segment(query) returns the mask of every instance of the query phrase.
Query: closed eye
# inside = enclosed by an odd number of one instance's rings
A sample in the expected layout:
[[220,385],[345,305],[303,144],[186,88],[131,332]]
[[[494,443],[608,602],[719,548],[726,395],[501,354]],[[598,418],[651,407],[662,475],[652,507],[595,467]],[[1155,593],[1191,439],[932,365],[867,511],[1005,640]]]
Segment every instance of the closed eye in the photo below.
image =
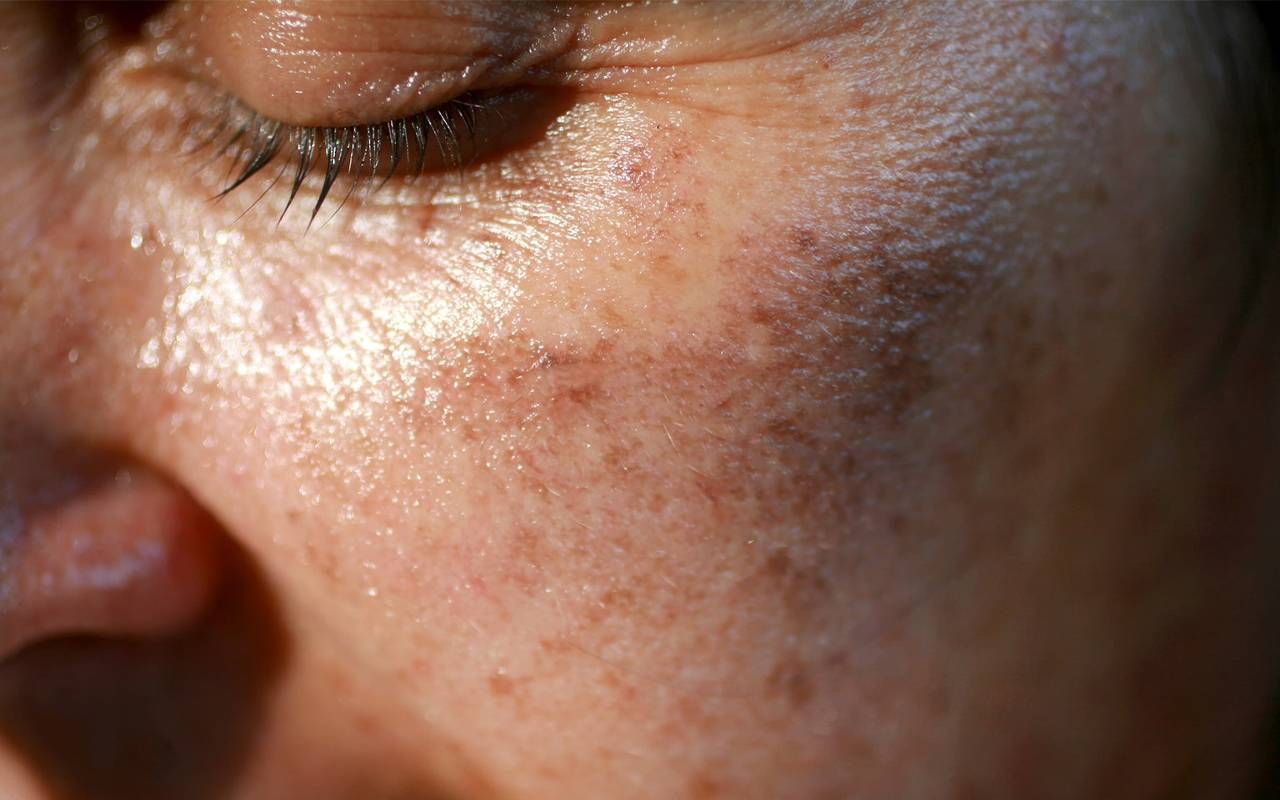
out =
[[216,148],[219,158],[231,158],[231,177],[218,196],[225,196],[277,162],[281,165],[268,190],[284,178],[288,183],[288,196],[280,219],[288,212],[308,178],[313,174],[321,177],[317,195],[309,210],[312,222],[342,176],[349,181],[343,201],[363,185],[378,186],[395,175],[419,175],[430,169],[441,167],[460,168],[477,154],[479,143],[476,130],[483,116],[487,125],[491,111],[482,98],[461,97],[405,118],[379,123],[344,126],[298,126],[277,121],[247,109],[235,101],[228,102],[207,143]]
[[304,201],[310,225],[326,204],[338,200],[334,214],[353,197],[364,197],[391,181],[411,181],[420,176],[450,171],[465,177],[470,169],[501,159],[516,150],[534,145],[551,124],[574,103],[574,94],[568,90],[519,87],[495,92],[471,92],[406,117],[385,121],[342,126],[305,126],[281,122],[251,109],[238,99],[228,97],[217,110],[199,120],[190,138],[204,168],[224,171],[217,199],[251,187],[256,193],[249,209],[275,190],[286,197],[279,219]]

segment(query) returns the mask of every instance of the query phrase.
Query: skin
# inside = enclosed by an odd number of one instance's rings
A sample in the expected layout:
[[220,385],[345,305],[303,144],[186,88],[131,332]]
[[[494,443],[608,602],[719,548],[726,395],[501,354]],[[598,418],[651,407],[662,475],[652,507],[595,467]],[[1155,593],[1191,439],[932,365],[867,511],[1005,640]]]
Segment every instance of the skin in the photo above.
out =
[[[0,668],[0,794],[6,797],[465,798],[1247,798],[1258,773],[1278,661],[1272,626],[1280,501],[1275,289],[1265,284],[1243,317],[1242,171],[1231,159],[1233,112],[1204,31],[1253,47],[1245,12],[1122,5],[541,7],[499,36],[468,6],[403,6],[421,19],[344,41],[330,6],[293,7],[333,50],[371,48],[321,79],[298,48],[260,55],[281,19],[256,5],[166,8],[139,30],[111,17],[83,35],[99,43],[77,56],[78,21],[62,8],[0,7],[0,464],[1,627],[14,642]],[[311,225],[277,188],[249,211],[274,169],[217,202],[225,161],[201,172],[178,154],[205,87],[232,87],[262,114],[305,123],[361,120],[371,80],[403,80],[385,42],[407,36],[423,63],[444,64],[489,43],[501,64],[469,86],[496,93],[523,86],[514,134],[463,170],[391,182]],[[12,588],[38,564],[59,563],[82,518],[111,561],[158,541],[167,555],[112,594],[128,613],[100,614],[105,588],[74,578],[45,594]],[[547,55],[521,73],[507,44],[553,30]]]

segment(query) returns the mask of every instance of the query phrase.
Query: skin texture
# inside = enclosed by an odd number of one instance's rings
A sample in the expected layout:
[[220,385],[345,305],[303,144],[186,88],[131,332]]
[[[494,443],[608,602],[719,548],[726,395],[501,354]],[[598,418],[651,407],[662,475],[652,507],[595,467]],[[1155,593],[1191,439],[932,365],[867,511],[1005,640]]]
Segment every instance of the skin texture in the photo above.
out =
[[[27,5],[0,8],[0,233],[0,588],[29,560],[58,555],[33,519],[99,512],[124,551],[156,538],[190,554],[206,593],[148,576],[127,599],[129,625],[94,614],[95,587],[66,589],[57,621],[36,629],[0,605],[10,637],[42,640],[0,663],[0,796],[116,798],[1211,798],[1247,797],[1256,777],[1276,675],[1277,472],[1275,290],[1265,285],[1244,317],[1243,166],[1232,162],[1234,121],[1218,40],[1253,46],[1244,12],[1125,6],[642,5],[540,8],[521,24],[574,30],[525,73],[495,69],[485,90],[528,89],[518,137],[465,167],[358,193],[334,218],[282,211],[270,170],[216,203],[228,165],[179,155],[210,89],[230,83],[267,116],[325,107],[347,123],[369,81],[401,61],[372,54],[312,83],[305,53],[285,50],[238,74],[234,55],[278,24],[263,7],[168,6],[146,21]],[[141,469],[151,488],[96,506],[89,477]],[[330,48],[356,50],[317,6],[302,6]],[[459,55],[423,24],[412,52]],[[470,13],[462,6],[404,6],[419,14]]]

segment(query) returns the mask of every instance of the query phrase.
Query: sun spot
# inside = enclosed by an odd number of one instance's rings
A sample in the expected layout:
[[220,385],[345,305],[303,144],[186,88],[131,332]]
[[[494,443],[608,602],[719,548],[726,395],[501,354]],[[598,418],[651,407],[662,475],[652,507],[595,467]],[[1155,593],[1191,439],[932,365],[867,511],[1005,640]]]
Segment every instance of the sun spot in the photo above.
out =
[[722,797],[722,789],[720,784],[709,772],[703,771],[693,776],[689,784],[688,793],[690,800],[715,800]]
[[778,661],[765,680],[766,690],[770,696],[783,698],[794,709],[799,709],[809,704],[814,694],[813,679],[808,668],[800,659],[792,657]]
[[491,675],[488,680],[489,688],[492,695],[500,697],[510,696],[513,692],[515,688],[515,681],[509,676],[503,672],[499,671]]

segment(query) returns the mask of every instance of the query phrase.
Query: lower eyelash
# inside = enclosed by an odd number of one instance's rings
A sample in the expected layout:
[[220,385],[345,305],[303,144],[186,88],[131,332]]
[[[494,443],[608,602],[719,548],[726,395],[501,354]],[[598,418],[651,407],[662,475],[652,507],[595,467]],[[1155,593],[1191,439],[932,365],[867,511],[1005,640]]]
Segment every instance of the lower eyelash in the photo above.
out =
[[477,113],[484,106],[466,97],[461,97],[405,118],[379,123],[331,127],[294,126],[271,119],[231,101],[221,114],[214,133],[204,138],[204,144],[216,147],[215,158],[230,155],[232,164],[227,186],[218,193],[219,199],[239,187],[270,164],[284,158],[281,169],[262,197],[292,168],[289,195],[281,215],[282,220],[311,172],[319,170],[323,177],[318,196],[309,214],[312,222],[341,174],[351,175],[351,184],[342,202],[359,186],[382,177],[374,188],[380,187],[398,170],[408,169],[411,175],[424,173],[435,147],[444,166],[454,168],[463,166],[465,152],[475,149]]

